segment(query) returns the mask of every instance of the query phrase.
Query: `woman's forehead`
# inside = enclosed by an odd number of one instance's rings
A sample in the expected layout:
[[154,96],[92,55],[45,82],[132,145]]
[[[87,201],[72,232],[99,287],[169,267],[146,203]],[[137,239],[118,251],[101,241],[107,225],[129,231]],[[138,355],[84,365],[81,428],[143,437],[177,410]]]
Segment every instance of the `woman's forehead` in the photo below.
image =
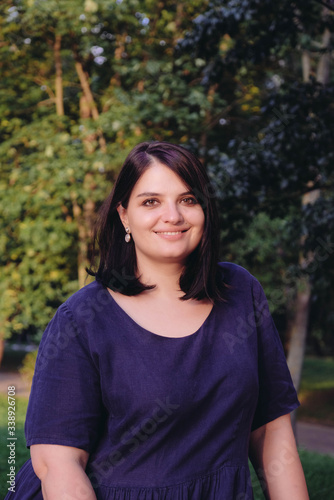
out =
[[189,188],[184,180],[176,173],[169,167],[165,165],[157,160],[154,160],[145,170],[136,183],[133,188],[132,193],[147,187],[151,192],[153,188],[162,191],[166,191],[173,187],[175,189],[184,189],[189,190]]

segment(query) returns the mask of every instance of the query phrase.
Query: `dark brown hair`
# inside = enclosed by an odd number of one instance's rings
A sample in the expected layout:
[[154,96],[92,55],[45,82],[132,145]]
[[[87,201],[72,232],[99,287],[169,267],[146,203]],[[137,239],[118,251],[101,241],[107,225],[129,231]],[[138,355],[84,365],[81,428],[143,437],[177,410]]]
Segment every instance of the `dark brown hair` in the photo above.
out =
[[224,286],[221,282],[218,268],[219,234],[218,216],[214,198],[214,194],[204,167],[197,157],[183,147],[165,142],[145,142],[137,145],[127,157],[110,194],[101,207],[95,228],[93,243],[93,256],[98,245],[100,252],[100,259],[97,271],[93,270],[94,265],[93,261],[87,272],[108,287],[125,295],[136,295],[156,285],[145,286],[136,274],[137,268],[135,246],[132,239],[129,244],[124,241],[125,232],[116,208],[121,204],[126,209],[131,193],[137,181],[155,159],[169,168],[180,177],[201,205],[205,216],[204,232],[200,243],[196,249],[188,256],[185,268],[180,278],[180,288],[186,294],[181,297],[181,300],[209,298],[212,302],[224,300],[223,293]]

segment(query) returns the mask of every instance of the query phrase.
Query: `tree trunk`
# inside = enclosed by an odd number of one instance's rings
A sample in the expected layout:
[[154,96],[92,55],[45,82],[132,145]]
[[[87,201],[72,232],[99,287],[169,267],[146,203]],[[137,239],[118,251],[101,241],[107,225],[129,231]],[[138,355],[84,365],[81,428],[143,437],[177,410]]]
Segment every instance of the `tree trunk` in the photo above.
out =
[[[79,287],[82,288],[85,284],[87,276],[86,268],[89,264],[88,257],[88,242],[90,238],[93,225],[95,208],[95,204],[93,200],[88,198],[84,203],[81,209],[74,194],[72,192],[71,199],[72,197],[73,214],[78,230],[78,254],[77,259],[78,279]],[[91,107],[87,101],[86,95],[85,94],[80,97],[80,115],[82,119],[88,119],[91,115]],[[86,154],[91,154],[95,151],[94,143],[96,139],[96,134],[90,134],[85,137],[84,142],[84,146]],[[96,187],[92,174],[88,172],[85,176],[83,184],[86,193],[92,192]]]
[[[94,153],[95,149],[96,134],[94,133],[88,135],[88,134],[84,137],[83,141],[85,152],[85,153],[90,154]],[[91,116],[91,110],[88,102],[85,95],[80,96],[80,115],[81,119],[89,119]]]
[[[78,279],[79,288],[82,288],[86,283],[87,274],[86,269],[89,263],[88,258],[88,243],[93,223],[95,205],[92,200],[87,200],[84,204],[82,210],[80,207],[73,193],[72,198],[73,214],[77,224],[78,230],[78,255],[77,259]],[[90,181],[91,174],[86,174],[84,182]],[[91,189],[94,189],[94,184]]]
[[311,294],[311,287],[308,279],[306,278],[302,280],[301,279],[299,285],[300,287],[297,293],[294,321],[291,327],[291,336],[289,348],[289,352],[287,360],[294,385],[297,391],[299,390],[301,378],[301,369],[303,362],[308,325],[309,309]]
[[311,73],[311,64],[310,53],[306,50],[305,49],[302,53],[302,67],[303,77],[303,81],[306,82],[308,81]]
[[[290,335],[289,350],[287,359],[287,363],[289,368],[294,386],[297,392],[299,391],[304,358],[309,318],[309,310],[311,295],[311,288],[308,277],[302,282],[299,283],[299,289],[296,297],[294,307],[295,305],[294,316],[291,325]],[[296,409],[291,415],[292,426],[296,437]]]
[[58,116],[64,116],[63,92],[62,71],[61,57],[60,53],[61,45],[61,35],[56,35],[55,39],[54,48],[55,68],[56,70],[55,89],[56,111]]
[[96,120],[99,118],[99,113],[92,94],[86,73],[83,69],[81,62],[77,61],[76,60],[75,65],[75,66],[80,82],[83,92],[90,109],[93,119]]
[[324,30],[322,42],[322,47],[324,51],[320,57],[317,69],[317,81],[325,85],[329,82],[330,68],[330,62],[331,54],[329,50],[331,34],[328,28]]
[[[92,116],[95,121],[99,119],[99,113],[91,91],[88,79],[86,74],[80,61],[76,60],[75,66],[80,82],[86,102]],[[99,144],[102,151],[106,153],[106,142],[103,136],[102,130],[98,130],[99,140]]]
[[[300,385],[306,342],[308,328],[310,304],[311,300],[311,285],[308,276],[300,279],[297,287],[298,289],[294,306],[289,338],[289,348],[287,361],[295,388],[298,392]],[[328,51],[330,40],[330,31],[326,28],[323,35],[322,44],[324,52],[320,57],[317,69],[317,80],[324,85],[328,83],[329,77],[330,55]],[[303,78],[306,83],[308,81],[311,69],[311,64],[309,52],[304,51],[302,55]],[[312,204],[320,197],[320,190],[314,189],[302,197],[302,207],[309,203]],[[303,268],[312,261],[313,256],[309,255],[307,259],[301,255],[299,262],[300,267]],[[292,415],[292,425],[296,437],[296,410]]]
[[[80,288],[84,286],[87,278],[86,268],[89,264],[88,257],[88,242],[90,238],[94,220],[95,204],[91,198],[87,199],[81,208],[77,202],[76,197],[72,197],[73,212],[78,228],[78,279]],[[88,77],[78,56],[74,49],[75,65],[76,71],[78,75],[83,94],[80,99],[80,115],[82,119],[89,119],[91,116],[96,122],[99,118],[99,112],[90,87]],[[106,153],[106,143],[101,129],[98,129],[96,133],[86,136],[84,140],[85,150],[86,154],[92,154],[95,149],[94,143],[97,135],[100,147],[102,152]],[[92,174],[88,172],[85,176],[84,181],[85,192],[92,192],[96,187]]]

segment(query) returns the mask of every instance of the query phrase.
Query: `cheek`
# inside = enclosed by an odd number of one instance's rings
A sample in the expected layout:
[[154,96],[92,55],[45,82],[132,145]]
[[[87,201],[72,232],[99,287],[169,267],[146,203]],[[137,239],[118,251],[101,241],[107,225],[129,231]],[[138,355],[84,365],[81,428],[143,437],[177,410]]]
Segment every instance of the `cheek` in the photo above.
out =
[[145,229],[149,229],[155,222],[158,216],[154,213],[149,211],[143,211],[138,213],[134,213],[129,216],[129,223],[132,230],[134,232],[138,229],[140,230]]
[[201,239],[204,233],[204,220],[203,218],[203,222],[199,230],[199,238]]
[[201,218],[202,232],[204,231],[205,221],[205,216],[203,211],[202,210]]
[[202,209],[199,210],[191,213],[189,219],[188,219],[193,225],[197,226],[199,231],[203,232],[204,230],[205,221],[205,217],[204,213]]

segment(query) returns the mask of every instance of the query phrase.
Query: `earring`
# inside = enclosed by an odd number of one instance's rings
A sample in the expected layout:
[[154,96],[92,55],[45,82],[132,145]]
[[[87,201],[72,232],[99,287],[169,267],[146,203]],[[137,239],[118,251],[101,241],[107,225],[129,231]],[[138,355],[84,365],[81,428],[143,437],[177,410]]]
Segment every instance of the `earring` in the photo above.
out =
[[131,239],[130,230],[128,227],[126,228],[125,229],[126,233],[125,238],[125,242],[128,243],[129,243]]

